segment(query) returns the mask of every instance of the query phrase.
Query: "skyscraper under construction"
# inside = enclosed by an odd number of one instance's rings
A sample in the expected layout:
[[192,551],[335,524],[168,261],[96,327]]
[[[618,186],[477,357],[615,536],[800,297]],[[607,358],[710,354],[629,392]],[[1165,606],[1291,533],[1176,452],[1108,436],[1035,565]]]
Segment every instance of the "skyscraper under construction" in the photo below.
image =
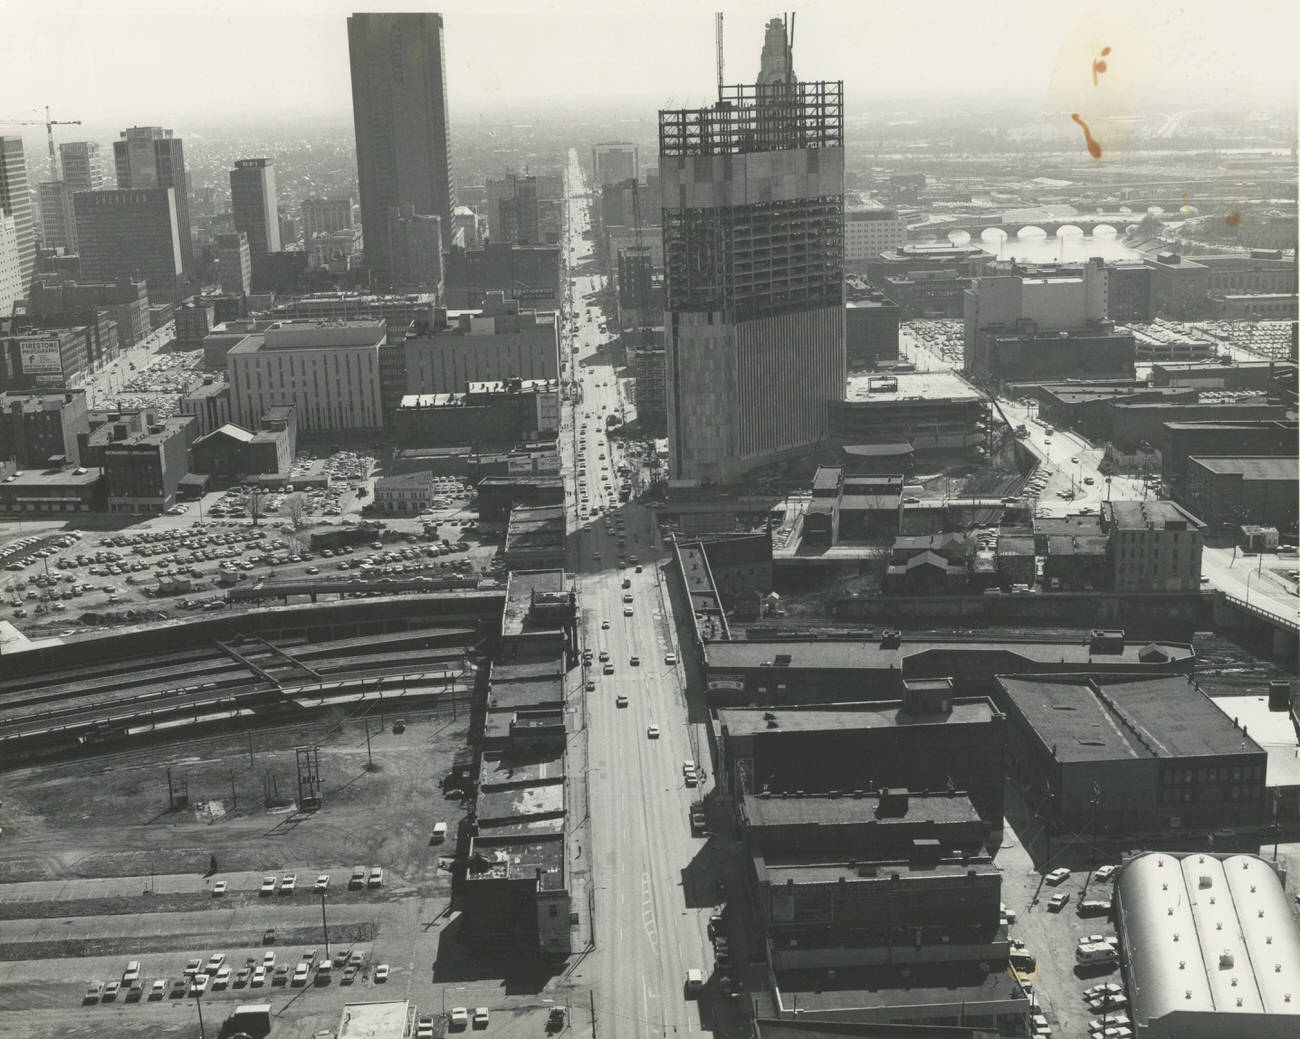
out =
[[718,102],[706,108],[662,110],[658,116],[666,287],[666,390],[672,477],[718,483],[733,482],[752,469],[805,454],[824,436],[828,401],[843,398],[846,372],[843,296],[843,82],[800,82],[794,76],[789,29],[781,18],[767,24],[759,77],[753,85],[720,86]]

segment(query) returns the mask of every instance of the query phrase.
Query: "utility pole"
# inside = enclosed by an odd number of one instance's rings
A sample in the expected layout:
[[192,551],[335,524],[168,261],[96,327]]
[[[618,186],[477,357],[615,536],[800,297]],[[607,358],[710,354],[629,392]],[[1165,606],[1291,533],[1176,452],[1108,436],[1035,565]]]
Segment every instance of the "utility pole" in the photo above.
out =
[[322,915],[322,922],[325,957],[326,961],[330,961],[330,953],[327,922],[326,917],[326,892],[321,890],[320,895]]

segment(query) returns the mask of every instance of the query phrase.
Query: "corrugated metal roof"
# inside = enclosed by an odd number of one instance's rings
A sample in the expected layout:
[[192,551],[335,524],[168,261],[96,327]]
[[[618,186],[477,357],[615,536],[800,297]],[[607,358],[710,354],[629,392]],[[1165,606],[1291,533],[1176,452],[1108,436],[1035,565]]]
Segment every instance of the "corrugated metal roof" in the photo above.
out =
[[1266,862],[1255,856],[1174,855],[1152,852],[1129,861],[1116,879],[1117,921],[1129,965],[1129,994],[1133,1019],[1141,1028],[1174,1012],[1300,1015],[1300,935],[1291,917],[1279,879]]

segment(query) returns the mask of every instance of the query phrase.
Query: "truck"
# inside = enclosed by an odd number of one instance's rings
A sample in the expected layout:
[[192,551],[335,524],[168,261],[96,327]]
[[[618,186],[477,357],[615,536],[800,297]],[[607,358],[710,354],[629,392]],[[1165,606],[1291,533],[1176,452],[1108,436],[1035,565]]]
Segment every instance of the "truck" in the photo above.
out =
[[1082,966],[1109,966],[1118,962],[1118,952],[1110,943],[1102,942],[1081,945],[1076,948],[1076,963]]

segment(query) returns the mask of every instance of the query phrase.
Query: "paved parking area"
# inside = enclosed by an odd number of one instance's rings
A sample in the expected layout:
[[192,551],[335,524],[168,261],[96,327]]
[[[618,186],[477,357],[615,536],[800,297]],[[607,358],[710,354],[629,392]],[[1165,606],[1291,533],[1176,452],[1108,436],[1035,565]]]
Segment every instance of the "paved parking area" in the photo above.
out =
[[[1046,884],[1008,821],[1005,825],[1006,840],[995,859],[1003,874],[1003,901],[1016,915],[1016,923],[1009,928],[1011,938],[1021,941],[1037,961],[1037,974],[1032,983],[1032,995],[1057,1039],[1089,1039],[1088,1022],[1100,1016],[1083,1001],[1083,989],[1101,982],[1123,983],[1118,965],[1081,971],[1076,964],[1075,951],[1081,937],[1099,934],[1109,936],[1116,934],[1112,921],[1105,917],[1081,917],[1076,910],[1082,899],[1111,898],[1112,884],[1093,880],[1090,872],[1075,870],[1065,882],[1055,885]],[[1049,898],[1057,893],[1069,894],[1069,902],[1060,912],[1049,909]]]

